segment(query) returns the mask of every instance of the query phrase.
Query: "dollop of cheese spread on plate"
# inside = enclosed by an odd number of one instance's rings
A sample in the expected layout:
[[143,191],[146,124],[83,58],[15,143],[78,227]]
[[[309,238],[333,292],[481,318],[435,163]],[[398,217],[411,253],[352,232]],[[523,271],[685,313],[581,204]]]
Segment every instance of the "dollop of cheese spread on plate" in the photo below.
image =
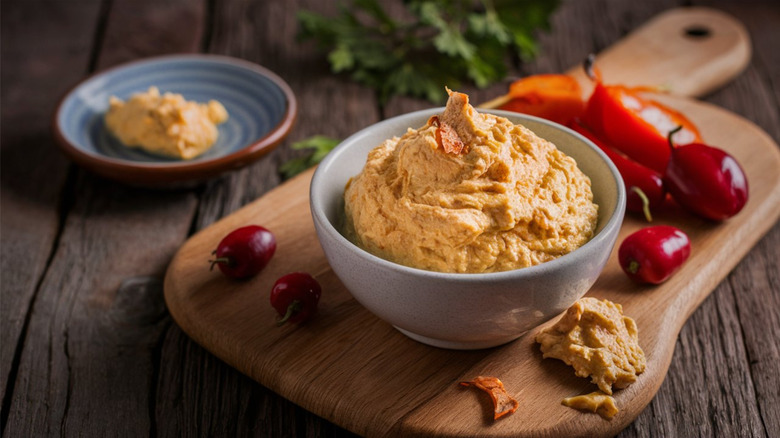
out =
[[574,368],[577,376],[590,377],[603,393],[611,395],[614,388],[624,388],[636,381],[637,375],[644,372],[646,364],[644,352],[638,343],[638,332],[636,324],[632,318],[623,315],[622,305],[607,301],[585,296],[569,308],[556,324],[542,331],[536,336],[536,340],[541,346],[543,357],[560,359]]
[[191,159],[204,153],[216,142],[218,135],[217,125],[228,120],[228,113],[220,102],[212,100],[205,104],[186,100],[181,94],[167,93],[161,95],[157,87],[150,87],[147,92],[134,94],[127,102],[112,96],[109,101],[110,107],[105,116],[105,122],[108,130],[124,144],[129,147],[141,148],[153,154],[183,159]]
[[431,118],[425,126],[407,131],[403,136],[390,138],[370,152],[363,171],[348,183],[345,191],[346,235],[359,246],[378,256],[404,265],[432,271],[466,273],[504,271],[540,264],[570,252],[587,242],[593,235],[597,221],[597,205],[593,203],[590,179],[578,169],[575,160],[529,130],[502,117],[479,113],[469,104],[467,95],[452,91],[443,114]]

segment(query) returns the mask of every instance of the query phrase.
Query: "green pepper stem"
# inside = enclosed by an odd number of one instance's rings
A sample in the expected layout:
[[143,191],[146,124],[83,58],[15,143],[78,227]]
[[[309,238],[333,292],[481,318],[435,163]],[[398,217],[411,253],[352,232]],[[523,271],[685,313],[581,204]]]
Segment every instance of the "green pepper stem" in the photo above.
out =
[[643,212],[645,217],[648,222],[652,222],[652,216],[650,210],[650,205],[649,199],[645,193],[638,187],[632,185],[631,190],[639,196],[642,201],[643,207]]
[[678,125],[678,126],[671,130],[668,134],[667,139],[669,144],[672,151],[676,148],[675,147],[673,140],[673,135],[683,129],[683,125]]
[[293,315],[301,310],[302,306],[302,302],[299,300],[293,300],[288,307],[285,314],[281,320],[277,321],[277,326],[281,326],[290,319]]
[[220,257],[213,260],[208,260],[211,264],[210,266],[210,270],[214,270],[213,269],[216,264],[223,263],[229,265],[231,264],[231,259],[228,257]]
[[627,269],[631,274],[636,274],[640,268],[640,264],[635,260],[631,260]]
[[586,58],[583,63],[583,68],[586,74],[590,79],[595,81],[598,80],[594,70],[595,60],[596,59],[595,54],[591,53]]

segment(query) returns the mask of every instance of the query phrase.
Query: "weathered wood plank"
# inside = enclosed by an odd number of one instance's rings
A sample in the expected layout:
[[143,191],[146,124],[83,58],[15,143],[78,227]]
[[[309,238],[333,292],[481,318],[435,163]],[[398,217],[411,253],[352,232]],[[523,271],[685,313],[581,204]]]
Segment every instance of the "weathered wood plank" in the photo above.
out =
[[[746,311],[738,318],[737,308],[756,306],[754,302],[741,306],[731,296],[736,292],[725,282],[691,319],[681,334],[668,378],[652,403],[622,435],[629,436],[701,435],[711,433],[764,435],[771,431],[778,412],[777,367],[769,365],[762,355],[776,356],[778,336],[772,316],[745,321]],[[616,2],[567,2],[554,16],[552,33],[540,35],[542,52],[538,59],[517,71],[517,75],[562,71],[580,62],[584,54],[601,50],[663,10],[680,4],[674,0],[636,3]],[[778,46],[776,31],[751,25],[767,7],[766,3],[747,10],[730,3],[733,15],[750,25],[758,56],[746,73],[723,91],[708,99],[754,121],[778,140],[777,96],[767,78],[779,70],[777,63],[766,65],[767,59],[777,59],[776,51],[768,48]],[[388,108],[389,116],[420,108],[419,103],[397,98]],[[763,334],[753,342],[743,333],[745,325],[762,325],[770,322],[769,333],[757,328],[753,332]],[[747,361],[743,341],[756,349],[753,357],[761,357],[761,370]],[[706,385],[691,393],[691,381],[702,383],[701,374],[707,375]],[[711,326],[716,333],[727,333],[721,337],[703,335],[702,330]],[[767,280],[758,285],[763,290],[777,290],[777,286]],[[476,102],[485,94],[483,90],[473,90]],[[695,349],[681,349],[682,342],[697,345]],[[758,22],[777,23],[769,17]],[[505,91],[501,90],[488,95],[488,99]],[[691,398],[692,393],[703,394],[700,398]],[[765,348],[774,339],[774,348]],[[734,397],[740,401],[734,405]],[[773,278],[771,271],[766,277]]]
[[680,334],[667,378],[653,402],[631,426],[624,431],[624,436],[658,436],[667,435],[690,436],[767,436],[758,414],[756,400],[733,295],[728,283],[724,281],[691,317]]
[[[251,167],[213,181],[199,190],[164,194],[125,188],[75,170],[62,199],[68,165],[56,152],[46,133],[55,98],[87,70],[100,2],[3,1],[2,34],[2,210],[2,292],[0,362],[3,395],[10,375],[14,375],[13,404],[2,408],[8,419],[7,436],[75,433],[111,435],[128,434],[290,436],[343,436],[344,431],[257,385],[198,347],[167,319],[154,279],[190,229],[200,229],[259,196],[278,183],[277,164],[299,153],[289,149],[289,142],[319,133],[341,138],[379,119],[371,91],[330,75],[323,60],[306,45],[294,43],[294,13],[300,6],[326,12],[334,6],[313,1],[211,2],[216,12],[212,38],[205,42],[192,35],[210,31],[201,18],[207,2],[109,2],[111,18],[105,25],[98,66],[105,67],[137,57],[207,47],[210,52],[239,56],[271,68],[289,81],[301,103],[299,123],[284,146]],[[650,436],[720,434],[780,435],[780,405],[778,359],[780,282],[777,263],[780,229],[777,225],[691,318],[681,335],[668,379],[654,401],[623,435]],[[553,33],[541,35],[543,54],[536,62],[521,66],[517,74],[558,71],[579,63],[584,52],[600,50],[662,9],[684,3],[670,0],[632,1],[565,1],[556,17]],[[708,100],[752,119],[777,141],[780,137],[777,35],[778,6],[770,0],[734,3],[715,0],[694,2],[724,9],[749,24],[755,50],[753,63],[745,74]],[[387,108],[387,116],[430,106],[425,101],[394,99]],[[27,314],[30,319],[18,372],[10,365]],[[466,89],[478,100],[504,93],[505,84],[482,90]],[[64,228],[45,279],[39,284],[61,224]],[[64,198],[62,222],[57,209]],[[348,115],[334,118],[335,110]]]
[[206,1],[167,0],[154,2],[146,1],[112,1],[110,13],[106,24],[104,38],[99,42],[100,48],[98,69],[104,69],[125,62],[140,58],[176,53],[193,53],[199,51],[205,32]]
[[780,358],[780,311],[780,268],[777,251],[780,246],[780,223],[770,232],[732,273],[729,278],[729,283],[733,292],[742,331],[744,337],[747,360],[758,404],[758,410],[767,436],[780,436]]
[[[732,296],[733,316],[738,321],[744,357],[742,366],[749,371],[752,388],[745,388],[742,392],[753,392],[756,402],[745,404],[751,416],[758,415],[761,423],[743,423],[745,427],[754,427],[767,436],[780,436],[780,339],[780,314],[777,310],[780,304],[780,266],[777,262],[780,224],[776,225],[733,271],[721,287],[726,288]],[[736,3],[720,0],[702,0],[696,2],[723,10],[747,25],[754,49],[752,61],[748,69],[728,86],[708,96],[707,101],[728,109],[756,123],[780,145],[780,94],[779,86],[780,56],[777,50],[780,45],[780,35],[777,31],[777,24],[780,20],[780,4],[764,0]],[[721,399],[721,404],[714,404],[718,416],[731,415]],[[733,377],[724,375],[717,386],[724,388]],[[717,361],[707,357],[713,368],[723,365]],[[735,428],[735,434],[747,434]]]
[[156,412],[158,437],[195,436],[295,436],[340,437],[351,436],[348,432],[302,409],[238,372],[200,347],[178,328],[174,326],[167,332],[163,349],[163,360],[168,364],[161,369]]
[[[154,352],[162,329],[168,323],[159,280],[169,259],[187,232],[189,224],[176,213],[194,208],[194,200],[176,193],[140,195],[129,189],[82,174],[77,183],[77,191],[81,195],[68,216],[60,243],[33,309],[25,349],[21,358],[8,428],[12,435],[45,435],[60,431],[103,435],[115,433],[119,423],[129,436],[146,433],[152,428],[149,419],[149,391],[152,387]],[[38,404],[47,408],[42,413],[32,408]]]
[[[738,303],[732,298],[733,291],[729,284],[724,282],[691,318],[681,333],[667,379],[652,403],[621,436],[707,435],[717,433],[725,436],[746,434],[756,436],[767,434],[756,409],[756,392],[748,386],[755,385],[755,373],[751,374],[742,342],[750,342],[743,338],[744,325],[751,323],[737,316]],[[766,84],[758,78],[755,59],[747,72],[709,100],[755,121],[777,139],[777,103],[772,110],[771,92],[767,93]],[[609,12],[600,19],[585,20],[599,25],[590,25],[581,40],[589,35],[597,41],[596,50],[617,17],[635,16],[638,11],[637,4],[630,5],[631,11],[621,12],[615,9],[618,4],[602,9]],[[754,40],[763,41],[755,48],[759,54],[772,30],[756,28],[750,25]],[[776,390],[775,397],[767,396],[765,403],[775,407],[773,418],[777,416]],[[755,105],[743,103],[728,105],[727,101],[739,96]],[[745,23],[754,22],[749,16],[734,14]],[[583,28],[572,23],[564,28],[583,32]],[[583,20],[583,10],[571,17],[575,20]],[[772,284],[763,283],[763,290],[773,290]],[[703,333],[720,333],[722,336],[709,336]],[[628,22],[629,28],[640,24]],[[651,3],[643,3],[645,10]],[[660,11],[650,11],[651,16]],[[767,10],[764,4],[759,10]],[[764,103],[755,106],[756,101]]]
[[[155,192],[122,186],[78,170],[73,189],[74,203],[64,214],[64,226],[57,247],[30,314],[29,328],[20,360],[6,431],[11,436],[42,436],[55,434],[120,435],[136,436],[153,433],[152,408],[157,350],[162,331],[170,324],[164,304],[159,280],[171,256],[187,235],[197,199],[191,192]],[[138,56],[159,54],[161,50],[186,51],[198,46],[201,35],[193,33],[192,22],[201,22],[205,4],[185,1],[165,2],[128,0],[106,3],[113,7],[103,28],[94,15],[84,15],[106,33],[93,31],[99,38],[94,43],[100,50],[96,59],[98,69]],[[178,47],[157,44],[158,36],[182,43]],[[51,10],[52,20],[63,21],[62,11]],[[54,40],[68,41],[70,34],[49,36]],[[170,39],[175,32],[187,35],[184,39]],[[78,70],[79,74],[86,73],[86,61]],[[68,10],[62,2],[51,2]],[[163,22],[149,17],[164,17]],[[192,17],[191,23],[181,17]]]
[[[581,60],[581,53],[600,50],[635,26],[645,21],[668,6],[677,4],[661,5],[654,3],[639,11],[632,9],[628,11],[617,8],[618,4],[610,4],[608,9],[614,11],[613,20],[608,20],[612,26],[603,27],[603,5],[576,5],[589,11],[588,19],[599,25],[586,28],[583,24],[582,9],[569,10],[568,23],[555,30],[555,37],[550,37],[553,50],[557,49],[561,52],[552,57],[543,56],[538,62],[527,68],[529,72],[558,71],[575,64]],[[646,436],[652,436],[658,432],[673,431],[694,434],[706,429],[678,428],[678,419],[674,414],[674,404],[665,404],[663,399],[658,399],[647,411],[660,410],[664,415],[665,421],[659,424],[655,423],[657,416],[644,414],[651,421],[638,420],[637,427],[626,431],[627,436],[636,433]],[[387,114],[389,116],[429,106],[427,103],[415,100],[399,98],[390,103]],[[748,406],[747,411],[743,409],[736,418],[725,417],[726,430],[735,430],[736,424],[750,416],[752,427],[756,426],[756,418],[752,415]],[[562,44],[558,35],[562,28],[570,30],[572,34],[562,46],[569,45],[578,49],[564,50],[559,49]],[[486,90],[473,90],[474,96],[492,96],[504,91],[498,87]],[[694,424],[706,423],[709,419],[704,411],[692,416]],[[581,37],[584,35],[591,35],[593,45],[587,50],[581,50],[582,43],[592,41]],[[671,394],[676,397],[689,397],[690,393],[678,391]],[[724,345],[708,346],[709,350],[720,349],[723,354]],[[637,22],[625,21],[625,15],[630,15]],[[731,364],[744,365],[743,362],[731,360]],[[742,383],[750,378],[742,373]],[[704,324],[693,320],[689,325]],[[731,326],[731,333],[738,337],[736,331]],[[735,344],[729,343],[730,348],[736,348]],[[745,401],[750,402],[750,393]],[[713,368],[707,368],[707,372],[712,372]],[[682,373],[687,372],[680,369],[676,372]],[[312,415],[304,418],[317,418]],[[707,311],[700,311],[705,316]],[[560,15],[564,15],[565,9]],[[203,223],[198,226],[207,225]]]
[[14,364],[21,350],[27,317],[60,227],[59,208],[69,202],[68,194],[63,192],[69,165],[58,152],[48,133],[50,118],[57,103],[56,98],[61,95],[87,71],[100,4],[99,0],[66,4],[61,1],[3,1],[2,25],[2,58],[0,108],[2,115],[0,189],[2,204],[0,216],[2,288],[0,312],[0,399],[2,403],[2,422],[4,427],[9,407],[7,397],[14,385]]
[[[335,10],[335,4],[312,1],[288,1],[280,0],[264,2],[235,0],[216,3],[211,25],[211,39],[203,43],[209,52],[243,58],[269,68],[287,81],[295,93],[299,103],[298,121],[287,141],[264,159],[242,170],[228,174],[208,183],[202,193],[193,229],[199,230],[257,198],[281,182],[277,169],[281,163],[302,153],[289,149],[291,142],[315,135],[343,138],[363,127],[379,120],[378,110],[371,91],[332,76],[322,56],[316,52],[313,43],[296,43],[295,36],[297,31],[296,10],[303,8],[325,12]],[[349,436],[348,432],[298,407],[244,376],[198,346],[175,326],[167,333],[162,352],[156,416],[160,435],[201,434],[224,436],[248,435],[261,436]],[[192,388],[193,374],[205,384]],[[334,118],[335,111],[345,115]],[[263,299],[263,291],[258,291],[259,299]],[[225,418],[236,418],[227,423]]]
[[[681,333],[667,379],[652,403],[620,436],[699,436],[708,434],[773,436],[766,417],[777,418],[777,366],[767,366],[762,356],[763,374],[757,373],[746,358],[742,341],[751,344],[744,327],[772,321],[771,315],[745,320],[745,312],[738,313],[740,298],[732,299],[734,280],[722,284],[691,318]],[[754,59],[749,69],[728,86],[708,100],[753,120],[778,140],[777,102],[767,84],[768,72],[778,71],[778,64],[769,65],[765,72],[759,72],[756,66],[761,65],[773,37],[772,29],[753,26],[755,11],[767,11],[766,3],[757,7],[750,14],[730,2],[713,2],[715,7],[727,3],[733,7],[728,11],[744,22],[749,23],[758,60]],[[576,46],[582,51],[582,42],[590,40],[595,44],[590,50],[598,51],[616,37],[615,32],[625,32],[661,11],[654,2],[626,5],[630,10],[620,11],[620,4],[598,5],[599,11],[591,10],[595,3],[578,2],[568,24],[557,27],[555,31],[556,48]],[[775,348],[769,350],[769,356],[776,354],[778,336],[772,325],[768,334],[764,331],[758,342],[761,347],[774,340]],[[767,281],[756,285],[760,290],[777,290],[777,285]],[[560,32],[580,34],[564,43],[560,39]],[[758,419],[756,408],[756,402],[766,406]],[[769,238],[765,238],[751,254],[757,253]],[[638,22],[624,21],[628,16],[639,18]],[[757,374],[764,376],[760,385],[756,383]],[[746,263],[734,270],[733,279]],[[723,336],[710,336],[704,333],[723,333]],[[592,23],[588,26],[577,25],[578,21]],[[757,385],[755,390],[741,386]]]
[[[375,101],[369,90],[331,75],[323,56],[317,53],[313,43],[298,43],[295,37],[298,28],[295,14],[300,8],[322,12],[335,10],[335,4],[307,0],[294,2],[280,0],[261,2],[234,0],[217,3],[214,12],[211,39],[205,45],[211,53],[234,56],[265,66],[286,80],[295,94],[299,104],[298,119],[288,139],[266,158],[240,171],[231,173],[211,182],[204,191],[198,214],[196,229],[202,228],[253,200],[281,182],[277,171],[280,164],[304,153],[288,148],[291,143],[316,134],[337,138],[343,138],[379,119]],[[334,117],[337,111],[340,116]]]

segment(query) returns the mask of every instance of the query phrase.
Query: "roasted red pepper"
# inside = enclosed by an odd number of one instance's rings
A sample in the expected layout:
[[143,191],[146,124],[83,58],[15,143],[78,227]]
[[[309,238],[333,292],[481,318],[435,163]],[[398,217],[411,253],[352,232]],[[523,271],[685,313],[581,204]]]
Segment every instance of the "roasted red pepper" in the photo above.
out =
[[270,301],[272,305],[282,317],[276,324],[281,325],[286,322],[295,323],[299,323],[307,320],[313,316],[316,311],[321,294],[321,287],[317,281],[309,274],[304,272],[294,272],[281,277],[275,282],[270,295]]
[[742,210],[748,199],[748,179],[736,159],[721,149],[698,143],[674,146],[670,134],[669,142],[672,152],[664,178],[665,185],[675,200],[684,208],[704,218],[719,221],[732,217]]
[[619,264],[629,277],[638,282],[643,283],[658,284],[667,280],[688,258],[691,250],[690,241],[687,235],[677,228],[665,225],[642,228],[624,239],[619,248],[618,255]]
[[648,88],[635,88],[613,85],[607,86],[602,83],[600,74],[594,64],[595,59],[592,55],[585,61],[585,69],[591,79],[596,82],[595,88],[587,103],[583,118],[586,125],[600,138],[605,140],[634,160],[660,173],[664,173],[669,160],[670,152],[667,142],[668,133],[678,125],[684,128],[675,134],[675,141],[679,143],[701,142],[701,138],[698,130],[693,123],[680,113],[658,102],[640,96],[640,91],[648,91]]
[[581,116],[585,108],[585,104],[582,98],[582,91],[577,81],[570,76],[561,74],[540,74],[526,77],[513,82],[510,86],[508,94],[479,106],[483,108],[494,108],[532,115],[556,122],[565,125],[575,118]]
[[627,200],[626,207],[630,211],[644,214],[648,222],[652,221],[651,210],[656,208],[663,204],[666,198],[666,193],[661,174],[622,155],[597,137],[581,124],[580,120],[575,120],[570,127],[590,140],[600,148],[614,163],[621,175],[626,189]]

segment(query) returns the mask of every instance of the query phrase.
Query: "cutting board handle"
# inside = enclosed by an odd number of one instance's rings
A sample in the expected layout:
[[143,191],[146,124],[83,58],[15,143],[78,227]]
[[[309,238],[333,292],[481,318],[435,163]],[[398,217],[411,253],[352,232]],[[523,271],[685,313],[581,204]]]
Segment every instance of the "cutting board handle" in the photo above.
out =
[[[720,11],[703,7],[674,8],[660,14],[597,56],[597,64],[605,83],[632,86],[659,86],[673,94],[690,97],[703,96],[726,84],[744,70],[750,60],[751,48],[749,35],[742,23]],[[585,75],[581,66],[575,66],[568,72],[577,78],[588,93],[593,86]]]

